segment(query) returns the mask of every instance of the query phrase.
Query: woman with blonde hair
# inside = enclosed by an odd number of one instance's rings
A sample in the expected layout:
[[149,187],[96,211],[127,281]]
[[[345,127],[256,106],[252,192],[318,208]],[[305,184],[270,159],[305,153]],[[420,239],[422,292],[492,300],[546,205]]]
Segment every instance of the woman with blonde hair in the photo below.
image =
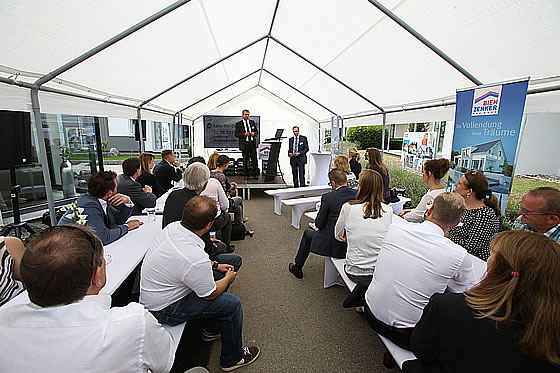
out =
[[460,223],[455,227],[450,228],[448,238],[465,248],[469,253],[486,261],[490,255],[490,243],[494,236],[499,232],[500,224],[499,216],[501,215],[497,197],[492,192],[489,188],[488,178],[480,171],[467,171],[455,185],[455,191],[462,196],[465,200],[467,208],[463,214]]
[[153,192],[158,198],[166,192],[157,180],[156,176],[151,172],[154,166],[154,162],[155,156],[150,153],[144,152],[139,156],[142,172],[140,176],[135,180],[143,186],[147,185],[151,186]]
[[450,161],[444,158],[439,159],[429,160],[423,165],[423,180],[428,185],[429,190],[414,209],[405,209],[398,213],[399,216],[410,222],[415,222],[419,223],[425,220],[426,213],[436,197],[445,191],[444,187],[441,180],[447,173],[450,167]]
[[359,175],[362,169],[362,167],[360,163],[359,164],[360,156],[360,155],[356,147],[350,147],[347,151],[347,157],[349,160],[350,167],[352,171],[356,178],[357,180],[359,177]]
[[345,270],[349,278],[356,282],[366,279],[371,279],[375,269],[378,254],[386,234],[392,221],[393,210],[383,202],[383,182],[380,174],[372,170],[363,170],[360,175],[357,199],[345,203],[342,207],[335,228],[335,236],[337,240],[347,242],[347,248]]
[[355,175],[352,173],[349,162],[348,163],[348,158],[342,155],[335,157],[333,164],[335,168],[341,170],[346,174],[347,178],[347,186],[353,189],[357,189],[358,187],[358,181]]
[[386,204],[390,203],[391,197],[390,189],[389,184],[389,172],[387,167],[383,162],[381,153],[378,149],[374,148],[368,148],[366,151],[367,168],[378,172],[381,176],[383,180],[383,197]]
[[215,153],[211,154],[208,160],[207,167],[212,171],[216,169],[217,165],[217,160],[220,155],[218,153]]
[[411,340],[412,349],[417,359],[403,363],[403,372],[472,372],[477,371],[500,372],[558,372],[560,367],[560,245],[542,234],[522,231],[507,231],[499,234],[492,243],[492,255],[488,261],[487,274],[478,286],[461,294],[445,293],[432,296],[413,332]]

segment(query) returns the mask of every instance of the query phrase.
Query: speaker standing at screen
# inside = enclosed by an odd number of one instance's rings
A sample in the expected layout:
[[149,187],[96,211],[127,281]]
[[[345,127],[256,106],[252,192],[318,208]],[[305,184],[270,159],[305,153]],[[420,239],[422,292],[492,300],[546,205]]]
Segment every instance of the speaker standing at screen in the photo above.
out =
[[258,133],[258,129],[254,121],[249,119],[249,110],[243,110],[242,115],[242,120],[236,123],[235,135],[239,140],[239,147],[242,152],[243,158],[244,176],[249,177],[249,158],[250,158],[252,169],[251,175],[256,179],[258,179],[258,167],[256,149],[256,137]]
[[294,137],[290,138],[289,141],[288,155],[290,158],[290,163],[292,170],[293,179],[294,187],[305,187],[305,164],[307,163],[307,159],[306,154],[309,149],[308,145],[307,138],[304,136],[299,135],[299,127],[295,126],[293,128]]

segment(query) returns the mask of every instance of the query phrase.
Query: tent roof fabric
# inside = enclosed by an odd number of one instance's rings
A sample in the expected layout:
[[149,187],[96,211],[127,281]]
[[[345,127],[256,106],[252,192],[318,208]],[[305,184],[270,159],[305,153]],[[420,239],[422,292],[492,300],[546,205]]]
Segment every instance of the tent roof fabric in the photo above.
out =
[[[377,114],[429,103],[453,101],[456,89],[473,86],[476,82],[491,83],[527,77],[531,77],[531,87],[559,86],[560,3],[555,0],[496,0],[491,3],[480,0],[463,1],[457,0],[305,0],[196,0],[177,2],[162,0],[140,2],[131,0],[86,2],[59,0],[55,2],[2,1],[0,16],[0,79],[30,84],[98,46],[132,26],[171,6],[173,10],[49,80],[44,87],[92,97],[102,101],[143,107],[172,115],[179,112],[193,119],[244,93],[259,87],[316,120],[323,121],[335,115]],[[557,100],[548,100],[544,111],[560,111],[560,104]],[[448,56],[447,61],[435,52]]]

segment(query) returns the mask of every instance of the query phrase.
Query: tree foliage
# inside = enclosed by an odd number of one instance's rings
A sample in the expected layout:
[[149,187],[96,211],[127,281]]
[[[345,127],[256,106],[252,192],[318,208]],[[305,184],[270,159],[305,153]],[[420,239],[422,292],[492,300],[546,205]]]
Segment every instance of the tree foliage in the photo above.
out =
[[[381,148],[382,144],[382,139],[381,135],[382,131],[382,126],[361,126],[357,127],[353,127],[349,128],[346,134],[346,140],[352,142],[356,143],[360,149],[364,149],[370,147]],[[385,134],[385,144],[387,144],[389,131],[386,127]]]

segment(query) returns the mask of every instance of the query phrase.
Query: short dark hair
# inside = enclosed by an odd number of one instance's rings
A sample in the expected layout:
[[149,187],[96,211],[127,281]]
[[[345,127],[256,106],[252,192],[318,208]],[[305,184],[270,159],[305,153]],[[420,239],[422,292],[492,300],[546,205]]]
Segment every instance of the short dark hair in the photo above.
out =
[[162,159],[164,159],[168,157],[173,154],[173,151],[170,149],[165,149],[161,151],[161,155]]
[[196,157],[192,157],[187,163],[187,167],[194,163],[198,162],[201,163],[206,164],[204,157],[200,156],[194,156]]
[[229,164],[230,160],[230,158],[226,155],[220,155],[217,159],[217,165],[220,166],[222,165]]
[[532,195],[530,196],[541,198],[547,201],[547,207],[544,209],[547,211],[539,211],[542,212],[547,212],[560,218],[560,190],[552,187],[539,187],[529,191],[526,195]]
[[29,299],[34,303],[42,307],[47,307],[70,304],[81,300],[86,294],[91,284],[92,277],[96,268],[101,266],[103,262],[103,247],[101,241],[90,228],[76,225],[65,225],[47,229],[35,236],[24,253],[20,266],[20,273],[29,295]]
[[133,157],[132,157],[123,161],[122,165],[123,173],[124,175],[132,177],[140,168],[141,164],[139,158]]
[[242,115],[243,114],[246,112],[250,113],[251,112],[247,109],[245,109],[242,111]]
[[293,125],[292,130],[297,128],[299,131],[299,127],[298,126],[294,126]]
[[334,181],[338,186],[343,185],[347,183],[347,177],[345,172],[339,169],[333,169],[329,172],[328,177],[330,181]]
[[109,191],[114,189],[116,184],[115,177],[116,179],[116,173],[113,171],[101,171],[93,174],[89,177],[87,183],[88,191],[92,196],[100,199],[104,197]]
[[214,220],[217,214],[217,206],[215,200],[206,196],[195,196],[186,203],[184,208],[181,222],[182,226],[191,231],[197,231],[202,229]]

